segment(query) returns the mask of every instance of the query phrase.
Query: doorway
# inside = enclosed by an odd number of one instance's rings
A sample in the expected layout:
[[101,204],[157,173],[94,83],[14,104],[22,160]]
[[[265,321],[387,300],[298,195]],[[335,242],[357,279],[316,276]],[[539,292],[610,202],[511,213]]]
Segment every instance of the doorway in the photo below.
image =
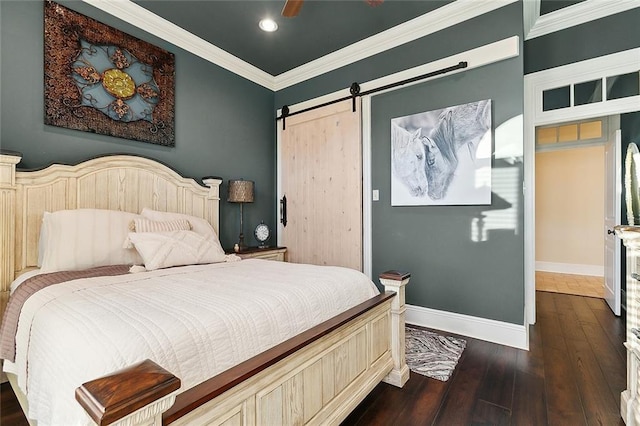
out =
[[[607,180],[607,171],[620,166],[607,150],[610,138],[609,129],[617,129],[619,121],[618,117],[583,120],[536,127],[536,209],[535,213],[536,223],[536,263],[535,282],[537,290],[592,297],[605,298],[605,272],[607,263],[616,261],[605,256],[606,240],[602,232],[606,220],[619,205],[614,201],[620,197],[616,180],[619,176]],[[619,219],[619,215],[612,218],[614,222]],[[615,208],[606,208],[610,204]]]
[[[633,49],[611,54],[542,71],[525,76],[524,111],[525,209],[525,317],[527,326],[536,323],[535,265],[535,193],[535,139],[536,127],[554,123],[627,113],[637,111],[640,100],[640,92],[637,85],[638,67],[637,59],[640,49]],[[634,79],[635,85],[625,85],[626,78]]]

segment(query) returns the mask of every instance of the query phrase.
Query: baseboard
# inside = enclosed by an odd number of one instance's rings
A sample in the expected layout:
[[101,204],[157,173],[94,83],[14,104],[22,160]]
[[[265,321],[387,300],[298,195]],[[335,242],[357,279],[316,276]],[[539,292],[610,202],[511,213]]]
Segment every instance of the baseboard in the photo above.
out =
[[435,329],[470,337],[516,348],[528,350],[529,346],[528,331],[524,325],[520,325],[455,313],[437,310],[418,306],[406,305],[406,323]]
[[535,264],[536,271],[540,271],[560,273],[569,274],[582,275],[604,277],[604,266],[592,265],[574,264],[547,262],[536,261]]

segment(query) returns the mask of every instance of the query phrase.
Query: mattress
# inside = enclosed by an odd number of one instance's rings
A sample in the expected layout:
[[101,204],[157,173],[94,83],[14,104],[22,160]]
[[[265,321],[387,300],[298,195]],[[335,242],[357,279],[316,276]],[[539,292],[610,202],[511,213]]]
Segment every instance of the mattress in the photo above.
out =
[[17,328],[15,363],[5,361],[4,370],[17,375],[19,387],[27,396],[30,417],[41,425],[78,425],[91,424],[89,417],[75,400],[73,391],[83,383],[148,358],[179,377],[185,390],[322,322],[378,294],[376,286],[360,272],[346,268],[317,266],[249,259],[238,262],[186,266],[149,272],[74,280],[50,286],[37,292],[24,303]]

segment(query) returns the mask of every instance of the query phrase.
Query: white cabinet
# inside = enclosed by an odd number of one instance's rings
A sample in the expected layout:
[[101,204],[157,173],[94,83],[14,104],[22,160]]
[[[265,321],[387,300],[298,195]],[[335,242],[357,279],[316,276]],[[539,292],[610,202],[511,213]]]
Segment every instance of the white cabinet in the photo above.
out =
[[626,248],[626,298],[626,340],[624,344],[627,350],[627,385],[621,396],[621,415],[627,426],[636,425],[640,426],[640,393],[638,388],[640,360],[640,233],[640,226],[616,226],[616,233],[623,241]]

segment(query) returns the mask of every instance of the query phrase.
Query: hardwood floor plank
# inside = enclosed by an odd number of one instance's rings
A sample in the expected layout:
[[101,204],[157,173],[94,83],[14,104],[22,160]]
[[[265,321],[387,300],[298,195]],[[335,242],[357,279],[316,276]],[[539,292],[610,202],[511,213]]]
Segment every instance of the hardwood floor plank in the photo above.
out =
[[592,350],[596,361],[605,378],[610,391],[615,398],[619,398],[619,389],[624,389],[626,384],[626,358],[619,353],[618,347],[625,349],[622,342],[614,345],[609,342],[606,334],[599,324],[583,324],[586,338]]
[[513,399],[514,383],[519,349],[503,346],[497,346],[495,354],[490,361],[484,378],[480,388],[477,393],[477,398],[491,404],[510,409]]
[[445,397],[447,397],[448,383],[434,379],[422,377],[423,382],[422,386],[413,399],[408,402],[403,410],[401,410],[394,422],[394,424],[405,426],[417,425],[429,425],[433,423]]
[[500,426],[504,425],[507,426],[511,424],[511,411],[503,407],[495,405],[483,400],[478,399],[475,406],[472,419],[470,423],[472,425],[485,425]]
[[25,426],[29,426],[29,424],[21,410],[19,403],[8,382],[0,384],[0,425]]
[[457,367],[457,374],[450,379],[449,392],[433,424],[438,425],[459,425],[468,424],[472,418],[477,399],[476,395],[482,383],[490,361],[495,355],[498,345],[473,339],[469,341]]
[[533,375],[540,378],[544,378],[544,350],[541,333],[538,327],[530,326],[529,329],[529,341],[530,339],[529,351],[522,350],[518,351],[517,362],[517,369],[521,372]]
[[513,400],[511,424],[519,426],[536,426],[549,424],[547,417],[547,398],[545,390],[545,382],[544,375],[531,374],[525,371],[516,371],[516,377],[514,389],[514,400]]

